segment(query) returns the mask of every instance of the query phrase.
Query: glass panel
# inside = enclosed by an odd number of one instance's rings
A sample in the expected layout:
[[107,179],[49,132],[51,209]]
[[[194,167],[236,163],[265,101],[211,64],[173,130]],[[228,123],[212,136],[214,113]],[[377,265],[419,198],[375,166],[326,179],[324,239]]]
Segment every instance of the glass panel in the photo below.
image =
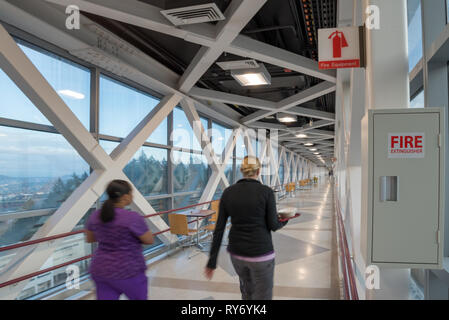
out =
[[[169,210],[170,206],[170,202],[171,198],[163,198],[161,199],[157,199],[149,200],[150,205],[151,205],[156,212],[159,212]],[[168,224],[168,219],[166,214],[165,214],[160,217],[163,218]]]
[[61,135],[6,127],[0,127],[0,213],[23,211],[39,209],[56,208],[72,193],[74,189],[86,179],[90,168],[87,164]]
[[[91,254],[90,249],[92,245],[85,243],[83,234],[72,236],[64,239],[65,242],[60,244],[53,255],[40,270],[41,270]],[[66,283],[68,267],[63,267],[58,269],[48,272],[32,278],[27,284],[17,299],[20,300],[26,299],[32,296],[46,291],[54,287]],[[87,274],[90,262],[90,258],[86,260],[80,261],[70,265],[72,267],[78,267],[80,276]],[[54,263],[50,263],[51,259],[55,259]]]
[[137,188],[144,196],[148,196],[162,194],[167,194],[168,190],[167,184],[168,180],[168,167],[167,163],[168,151],[164,149],[146,147],[142,147],[137,153],[135,157],[130,161],[124,169],[124,172]]
[[[171,198],[166,198],[162,199],[158,199],[150,200],[149,202],[150,204],[156,212],[159,212],[169,210],[170,206]],[[154,243],[150,245],[144,245],[144,252],[149,251],[154,248],[162,244],[163,243],[157,235],[154,239]],[[164,214],[160,216],[167,224],[167,229],[169,224],[168,219],[168,214]]]
[[409,59],[409,71],[413,70],[413,69],[423,56],[422,41],[422,32],[421,9],[421,4],[420,0],[407,0],[408,26],[408,37]]
[[[126,137],[153,108],[159,103],[158,99],[105,76],[100,76],[100,103],[99,118],[100,134],[108,135],[122,138]],[[167,143],[167,119],[164,120],[146,141],[166,145]]]
[[[168,165],[167,161],[168,155],[168,151],[165,149],[144,146],[139,150],[125,167],[123,171],[141,193],[145,196],[164,194],[168,194]],[[101,140],[100,144],[109,155],[119,143],[113,142]]]
[[178,151],[172,151],[173,171],[174,169],[173,176],[174,192],[203,191],[208,181],[208,166],[206,157],[203,155]]
[[243,176],[240,170],[242,162],[242,159],[236,159],[236,182],[243,178]]
[[246,148],[245,145],[244,140],[242,137],[242,135],[240,135],[237,140],[236,143],[236,157],[239,158],[244,158],[247,154]]
[[[83,233],[73,235],[60,239],[55,240],[54,246],[55,250],[51,256],[47,260],[38,270],[42,270],[56,266],[76,259],[88,256],[92,253],[92,245],[85,242],[85,237]],[[29,281],[18,297],[18,299],[25,299],[29,297],[46,291],[54,287],[65,283],[67,278],[67,266],[62,268],[56,269],[34,277]],[[82,276],[88,273],[89,260],[84,260],[71,265],[79,267],[79,275]],[[0,256],[0,270],[20,249],[6,252],[4,256]],[[90,209],[79,222],[73,230],[79,230],[83,228],[86,220],[95,209]]]
[[212,143],[214,150],[215,154],[220,155],[222,155],[227,143],[229,139],[232,135],[232,129],[227,128],[214,122],[212,124],[212,134],[211,132],[212,139]]
[[232,185],[234,182],[234,180],[233,165],[232,158],[227,164],[226,166],[225,173],[226,176],[230,185]]
[[422,91],[411,101],[410,106],[410,108],[424,108],[424,91]]
[[293,182],[293,159],[292,162],[290,166],[290,180],[288,181]]
[[284,183],[284,164],[281,164],[279,169],[279,173],[280,185],[283,185]]
[[174,197],[174,208],[180,208],[191,205],[196,204],[198,204],[201,196],[201,192],[197,192],[195,193],[183,196],[180,196]]
[[[171,138],[173,142],[173,146],[191,150],[202,151],[201,146],[194,134],[192,127],[189,122],[187,117],[182,109],[177,107],[173,112],[173,132]],[[205,130],[208,131],[208,119],[200,117],[201,123]]]
[[[48,52],[42,50],[32,49],[20,43],[19,46],[44,77],[83,124],[87,128],[89,128],[90,100],[90,74],[89,70]],[[2,94],[2,98],[0,102],[0,117],[30,122],[47,125],[52,125],[45,117],[31,102],[4,72],[0,69],[0,86]]]

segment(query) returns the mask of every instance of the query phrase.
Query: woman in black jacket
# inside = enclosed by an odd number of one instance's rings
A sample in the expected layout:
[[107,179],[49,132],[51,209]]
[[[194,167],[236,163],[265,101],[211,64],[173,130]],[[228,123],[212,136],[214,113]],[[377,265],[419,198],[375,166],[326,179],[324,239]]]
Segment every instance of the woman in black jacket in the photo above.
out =
[[228,251],[231,256],[231,260],[240,280],[240,288],[243,300],[272,300],[275,255],[272,242],[271,231],[275,231],[283,227],[288,222],[279,222],[277,214],[275,196],[271,188],[262,184],[258,181],[261,166],[258,158],[249,156],[244,158],[240,169],[244,177],[235,184],[227,188],[223,193],[220,202],[218,219],[213,237],[209,260],[205,270],[205,276],[211,280],[216,266],[219,250],[228,217],[231,217],[231,229],[229,235]]

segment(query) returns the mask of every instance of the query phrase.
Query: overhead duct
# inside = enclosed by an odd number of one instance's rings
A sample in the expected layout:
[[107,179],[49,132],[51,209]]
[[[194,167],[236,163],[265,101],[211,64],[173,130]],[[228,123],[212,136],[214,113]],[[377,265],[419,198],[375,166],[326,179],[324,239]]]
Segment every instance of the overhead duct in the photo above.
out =
[[224,20],[225,17],[217,4],[210,0],[175,0],[173,1],[166,1],[165,9],[160,12],[172,23],[176,26],[217,21]]

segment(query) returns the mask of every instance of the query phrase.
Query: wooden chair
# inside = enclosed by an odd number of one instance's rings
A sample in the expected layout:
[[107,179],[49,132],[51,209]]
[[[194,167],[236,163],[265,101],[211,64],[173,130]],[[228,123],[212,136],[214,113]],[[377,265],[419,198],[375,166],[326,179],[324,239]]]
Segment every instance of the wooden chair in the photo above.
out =
[[[215,229],[219,214],[219,210],[220,200],[216,200],[212,202],[211,205],[210,209],[215,211],[215,213],[209,218],[209,222],[213,222],[203,227],[203,229],[205,229],[211,232],[213,232]],[[222,247],[223,246],[227,245],[226,241],[223,241],[222,243]],[[230,224],[229,223],[226,227],[226,229],[229,229],[230,228]],[[210,243],[213,241],[209,240],[211,241],[207,241],[204,243]]]
[[186,215],[176,214],[168,214],[170,230],[171,234],[180,235],[185,235],[187,236],[195,234],[197,231],[197,229],[189,229],[188,226],[188,222],[187,217]]
[[218,219],[219,209],[220,200],[216,200],[212,202],[210,206],[210,209],[215,211],[215,212],[211,217],[210,215],[209,220],[210,224],[207,225],[203,227],[205,229],[212,232],[215,230],[216,224]]

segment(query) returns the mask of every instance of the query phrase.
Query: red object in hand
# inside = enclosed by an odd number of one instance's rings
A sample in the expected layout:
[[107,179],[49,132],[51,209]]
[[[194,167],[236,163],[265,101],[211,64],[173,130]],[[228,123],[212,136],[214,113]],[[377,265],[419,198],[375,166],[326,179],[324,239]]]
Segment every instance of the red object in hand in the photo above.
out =
[[342,54],[342,48],[345,48],[349,46],[343,32],[337,31],[336,31],[330,35],[328,39],[333,39],[333,57],[336,58],[341,58]]
[[298,217],[302,214],[298,213],[294,216],[289,218],[281,219],[279,219],[280,222],[284,222],[289,220],[292,219],[293,219]]

